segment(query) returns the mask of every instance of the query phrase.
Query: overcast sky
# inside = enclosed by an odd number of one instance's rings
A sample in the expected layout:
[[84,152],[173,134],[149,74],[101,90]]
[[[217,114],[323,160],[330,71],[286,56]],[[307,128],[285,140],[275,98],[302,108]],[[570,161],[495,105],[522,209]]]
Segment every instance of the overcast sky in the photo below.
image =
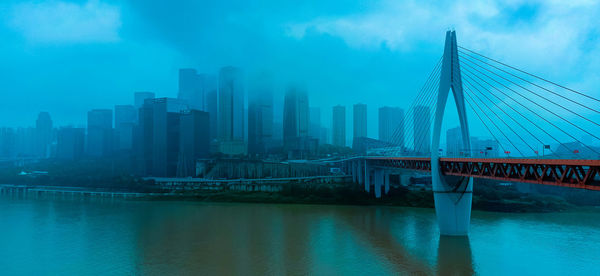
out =
[[323,122],[329,122],[331,107],[336,104],[350,105],[360,101],[369,107],[369,136],[377,137],[376,109],[384,104],[407,107],[442,54],[445,30],[456,29],[459,44],[595,96],[599,96],[600,70],[600,4],[590,1],[466,1],[456,0],[433,4],[428,1],[228,1],[169,1],[147,0],[118,1],[104,0],[76,1],[24,1],[2,0],[0,4],[0,126],[33,126],[38,111],[49,111],[57,125],[85,125],[86,112],[93,108],[111,108],[116,104],[131,104],[133,91],[155,91],[157,96],[176,97],[178,68],[191,67],[210,73],[225,65],[240,66],[248,76],[269,70],[275,79],[278,93],[290,81],[307,83],[311,106],[322,107]]

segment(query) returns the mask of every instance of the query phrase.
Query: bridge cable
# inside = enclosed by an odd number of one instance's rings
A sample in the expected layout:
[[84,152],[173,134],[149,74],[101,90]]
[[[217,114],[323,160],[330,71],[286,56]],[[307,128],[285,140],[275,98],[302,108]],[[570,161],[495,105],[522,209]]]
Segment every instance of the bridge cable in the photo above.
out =
[[496,124],[483,110],[470,96],[471,95],[466,94],[467,98],[466,96],[465,99],[470,99],[473,103],[482,113],[500,132],[514,148],[518,151],[521,156],[524,156],[517,146],[516,147],[512,141],[506,135],[501,129],[501,128],[496,125]]
[[[437,70],[441,62],[442,58],[440,58],[428,77],[427,80],[420,90],[415,99],[411,104],[411,107],[417,103],[421,102],[428,97],[429,89],[431,85],[432,81],[434,81],[438,72]],[[392,137],[392,143],[396,143],[396,141],[404,135],[404,124],[399,124],[396,128]],[[402,123],[406,122],[405,118],[402,118]],[[431,77],[434,76],[434,78]]]
[[[488,88],[487,88],[471,76],[472,72],[471,72],[465,68],[464,72],[466,77],[475,83],[484,90],[504,104],[509,108],[518,114],[530,123],[536,127],[547,135],[559,144],[562,144],[562,142],[554,137],[552,134],[548,133],[545,129],[541,127],[526,116],[513,107],[505,101],[500,97],[494,93]],[[487,86],[495,89],[512,100],[516,102],[516,100],[509,96],[503,93],[502,91],[486,82]],[[479,78],[480,80],[485,81],[484,80],[475,75],[475,77]],[[479,90],[482,95],[486,95],[484,93]],[[537,115],[538,114],[528,109],[531,112]]]
[[535,153],[535,151],[518,133],[504,120],[493,110],[476,94],[467,86],[463,86],[466,88],[467,95],[475,102],[476,102],[475,98],[472,97],[475,96],[484,106],[487,110],[492,112],[502,123],[508,127],[510,131],[511,131],[528,147],[529,147],[532,153]]
[[[482,66],[477,64],[468,58],[463,58],[470,63],[489,72],[494,75],[499,77],[510,83],[515,85],[541,98],[575,115],[596,125],[600,127],[600,124],[597,123],[567,108],[562,105],[555,102],[535,92],[516,83]],[[530,99],[513,90],[513,91],[529,101],[539,106],[545,110],[566,121],[565,119],[561,117],[557,114],[551,111],[536,103]],[[583,129],[568,121],[567,122],[583,131]],[[594,137],[600,141],[600,137],[596,137],[596,136],[586,131],[590,135]]]
[[[407,126],[408,119],[412,113],[413,106],[422,104],[424,102],[428,102],[431,96],[432,89],[436,80],[439,80],[439,68],[442,60],[442,56],[434,68],[431,72],[426,82],[419,93],[415,99],[411,104],[407,112],[402,120],[403,123],[396,127],[396,130],[391,140],[393,144],[397,144],[397,140],[404,138],[404,142],[408,142],[408,133],[405,133],[404,128],[410,129],[410,126]],[[399,147],[401,151],[404,144]]]
[[470,58],[478,61],[492,67],[509,75],[513,77],[517,78],[530,84],[546,91],[564,99],[585,108],[600,114],[600,111],[596,110],[576,101],[562,95],[558,93],[541,86],[537,84],[505,70],[485,61],[471,55],[464,51],[460,50],[458,52],[469,57]]
[[[535,139],[543,146],[546,144],[542,141],[527,128],[524,126],[517,120],[512,116],[506,112],[506,111],[490,98],[468,80],[472,78],[466,74],[464,79],[467,85],[471,87],[471,92],[475,91],[490,102],[498,109],[501,111],[524,130],[532,137]],[[527,117],[523,115],[519,112],[513,109],[513,110],[526,119],[528,119]],[[532,122],[530,120],[529,122],[534,124],[534,125],[542,130],[544,130]],[[482,85],[474,81],[476,83],[480,86],[482,86]],[[500,99],[501,101],[507,105],[502,99]],[[557,140],[556,140],[559,144],[561,142]],[[548,135],[552,137],[553,138],[550,134],[546,133]],[[551,148],[550,151],[552,152]]]
[[497,143],[499,144],[503,151],[506,151],[505,147],[503,145],[499,140],[494,133],[485,122],[482,117],[481,117],[477,111],[471,104],[471,103],[466,100],[466,98],[465,97],[465,102],[466,102],[477,117],[479,120],[484,126],[492,136]]
[[[488,86],[493,88],[526,109],[549,124],[556,128],[571,138],[585,146],[592,151],[597,154],[600,154],[597,151],[583,143],[576,138],[572,135],[556,125],[545,118],[520,102],[504,92],[483,79],[479,76],[470,72],[467,68],[463,68],[463,69],[471,74],[488,85]],[[491,79],[488,75],[484,74],[483,75],[485,76],[490,79]],[[468,67],[471,67],[467,64],[464,64]],[[565,144],[559,143],[563,146]],[[474,70],[478,71],[477,69]],[[510,87],[509,90],[511,90]]]
[[[407,133],[401,133],[404,132],[404,127],[407,127],[407,118],[410,117],[412,118],[413,108],[414,105],[420,105],[424,102],[430,101],[432,94],[431,94],[433,90],[431,89],[432,85],[433,82],[431,82],[426,85],[428,86],[423,94],[413,101],[413,102],[409,108],[409,110],[405,115],[403,119],[403,122],[402,129],[399,129],[400,125],[397,130],[392,140],[394,144],[398,144],[398,140],[402,138],[404,138],[405,142],[409,142],[405,140],[409,137],[406,136],[411,136]],[[410,129],[410,126],[408,126],[408,129]]]
[[489,57],[466,48],[459,45],[458,44],[458,48],[465,50],[482,57],[487,59],[505,66],[512,69],[533,77],[559,87],[587,98],[600,102],[600,99],[598,99],[575,90],[556,83],[525,71],[509,65]]
[[[494,93],[488,88],[487,88],[471,76],[472,72],[465,68],[464,67],[464,72],[466,77],[475,83],[490,94],[499,100],[530,123],[543,132],[559,144],[563,144],[563,143],[545,130],[545,129],[534,122],[527,116],[522,113],[509,104],[503,99]],[[488,87],[491,87],[497,90],[505,96],[518,103],[519,104],[516,100],[495,87],[486,82],[488,85]],[[529,111],[533,113],[539,117],[539,115],[521,104],[524,107]],[[570,151],[572,151],[565,144],[564,146]],[[486,81],[475,75],[476,77],[485,82]]]

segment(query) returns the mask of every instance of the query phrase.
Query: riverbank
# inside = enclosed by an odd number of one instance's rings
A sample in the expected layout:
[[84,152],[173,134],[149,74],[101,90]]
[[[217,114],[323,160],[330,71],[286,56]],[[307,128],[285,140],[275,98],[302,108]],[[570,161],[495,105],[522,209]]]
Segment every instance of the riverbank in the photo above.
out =
[[[226,190],[167,190],[147,187],[142,190],[132,190],[125,192],[120,189],[95,189],[79,187],[25,185],[4,185],[2,189],[3,193],[24,194],[39,196],[47,195],[65,197],[115,197],[143,200],[195,201],[212,202],[272,203],[283,204],[315,204],[338,205],[363,205],[396,206],[428,208],[434,208],[433,192],[425,189],[413,190],[402,187],[392,188],[389,193],[381,198],[377,198],[372,194],[364,192],[362,188],[351,183],[334,185],[290,185],[278,192]],[[473,196],[473,209],[482,211],[523,213],[556,212],[567,211],[575,207],[562,199],[554,196],[530,195],[514,193],[509,194],[505,191],[489,191],[490,187],[481,186],[475,189]]]
[[[389,194],[380,198],[376,198],[371,194],[364,192],[360,187],[346,186],[331,187],[322,186],[318,187],[297,187],[291,190],[285,190],[281,192],[262,192],[258,191],[248,192],[223,190],[219,191],[210,190],[190,192],[181,191],[172,193],[154,195],[142,198],[153,200],[186,200],[210,202],[272,203],[283,204],[316,204],[339,205],[364,205],[395,206],[429,208],[434,208],[433,193],[428,190],[391,189]],[[484,193],[474,192],[473,199],[473,210],[500,212],[525,213],[529,212],[534,213],[559,212],[573,210],[574,206],[559,198],[551,196],[539,196],[525,195],[518,198],[506,199],[492,199],[486,198]]]

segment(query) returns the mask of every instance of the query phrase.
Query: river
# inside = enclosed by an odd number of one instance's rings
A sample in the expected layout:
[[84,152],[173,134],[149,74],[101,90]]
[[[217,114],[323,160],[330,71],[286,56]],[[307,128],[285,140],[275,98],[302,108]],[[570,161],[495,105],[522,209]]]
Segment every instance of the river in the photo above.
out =
[[0,199],[0,265],[3,275],[44,275],[48,274],[105,275],[179,275],[184,274],[207,275],[382,275],[416,273],[420,274],[549,275],[597,275],[600,264],[600,210],[542,214],[518,214],[474,212],[470,236],[466,238],[439,237],[434,210],[402,207],[251,204],[212,203],[183,201],[149,201],[94,199],[36,199],[4,195]]

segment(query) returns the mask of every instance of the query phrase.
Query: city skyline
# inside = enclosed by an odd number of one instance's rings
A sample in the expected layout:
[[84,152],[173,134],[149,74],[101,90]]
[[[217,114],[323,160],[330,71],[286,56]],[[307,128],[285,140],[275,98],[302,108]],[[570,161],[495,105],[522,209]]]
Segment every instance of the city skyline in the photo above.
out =
[[[7,20],[0,23],[0,36],[14,45],[1,52],[6,67],[4,89],[9,92],[0,110],[0,116],[12,119],[2,121],[0,125],[14,127],[31,125],[40,110],[52,113],[56,125],[85,126],[85,112],[95,108],[110,108],[116,104],[129,104],[131,91],[153,91],[157,97],[178,97],[178,69],[193,68],[203,74],[217,75],[220,67],[227,65],[240,67],[250,76],[262,70],[273,73],[275,98],[282,98],[288,81],[305,81],[312,106],[326,110],[337,95],[345,95],[333,103],[348,106],[360,102],[368,105],[368,118],[375,118],[380,99],[387,99],[407,111],[406,98],[413,99],[425,80],[426,74],[439,58],[443,29],[450,27],[460,30],[462,44],[486,53],[495,52],[494,56],[593,95],[598,95],[597,87],[591,84],[599,78],[593,72],[597,72],[597,43],[590,39],[595,30],[585,22],[596,13],[584,13],[579,19],[567,16],[575,11],[598,10],[595,3],[580,2],[570,5],[552,2],[531,4],[490,2],[471,7],[459,3],[436,6],[420,3],[403,9],[402,13],[427,8],[427,16],[441,15],[442,11],[464,9],[460,14],[473,16],[452,25],[448,16],[442,15],[436,26],[426,26],[419,21],[421,29],[418,33],[403,27],[401,34],[383,32],[397,27],[374,20],[379,15],[387,15],[403,4],[379,2],[365,10],[353,3],[334,14],[327,14],[331,7],[323,3],[297,7],[295,12],[290,12],[286,4],[275,5],[260,13],[272,24],[268,29],[254,28],[258,23],[244,14],[229,10],[222,4],[195,3],[185,0],[179,7],[169,7],[154,2],[142,7],[135,3],[121,3],[100,1],[23,3],[18,1],[6,1],[0,4],[0,12]],[[177,15],[188,11],[205,15],[204,4],[214,13],[198,20],[213,27],[218,18],[230,16],[246,21],[231,21],[222,26],[230,35],[223,37],[218,35],[218,29],[199,29],[192,24],[186,24],[176,17],[164,22],[155,22],[153,14],[164,11]],[[335,24],[336,20],[345,20],[361,30],[370,24],[381,27],[379,31],[372,31],[372,42],[362,45],[345,27]],[[59,25],[61,30],[31,28],[50,19],[64,7],[74,14],[74,21]],[[29,55],[32,51],[41,56],[61,56],[61,68],[53,68],[54,61]],[[501,26],[479,26],[478,20],[503,22]],[[107,16],[107,23],[95,29],[89,25],[99,20]],[[485,128],[473,124],[473,135],[484,135]],[[368,134],[373,137],[377,132],[376,123],[369,123]],[[323,125],[330,125],[331,119],[327,111],[322,117]],[[560,45],[550,48],[544,41],[561,41]],[[516,27],[523,21],[531,24],[531,28],[524,29]],[[413,17],[394,17],[393,22],[403,22]],[[285,11],[285,19],[274,17],[273,13]],[[562,60],[561,67],[551,64],[549,60]],[[566,49],[576,49],[576,55],[567,55]],[[41,68],[26,74],[28,68]],[[314,10],[307,13],[308,6],[314,6]],[[145,35],[131,36],[134,31]],[[166,33],[167,27],[177,31]],[[264,45],[262,50],[252,45]],[[94,16],[85,17],[86,11]],[[322,77],[324,70],[329,77]]]

